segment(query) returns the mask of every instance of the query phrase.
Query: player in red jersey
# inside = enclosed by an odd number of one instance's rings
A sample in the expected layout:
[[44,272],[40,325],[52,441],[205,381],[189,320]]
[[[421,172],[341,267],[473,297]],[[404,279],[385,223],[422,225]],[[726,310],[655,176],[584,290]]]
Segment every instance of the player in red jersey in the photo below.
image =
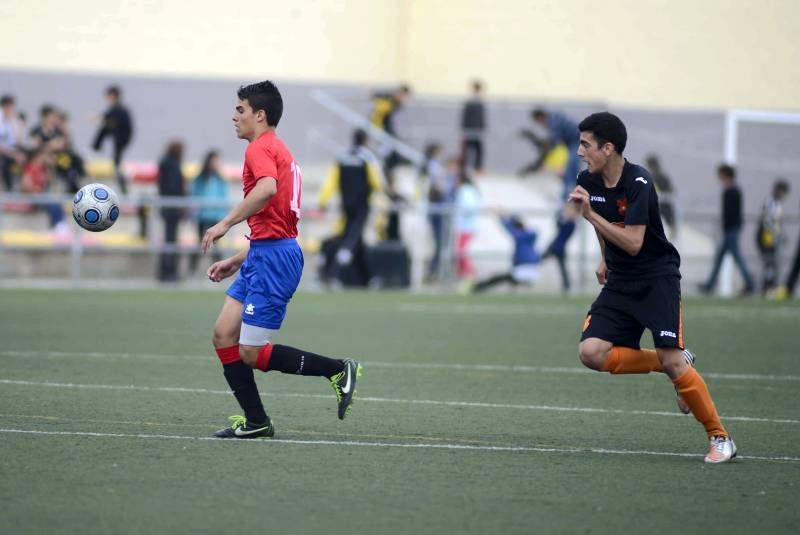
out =
[[254,378],[253,367],[265,372],[275,370],[285,373],[327,377],[338,399],[338,418],[343,419],[350,408],[361,367],[354,359],[333,359],[284,345],[271,344],[286,315],[286,308],[300,281],[303,265],[303,254],[296,240],[302,193],[302,174],[294,158],[275,132],[283,110],[282,98],[276,86],[269,80],[240,87],[237,94],[239,99],[233,118],[237,136],[248,141],[243,172],[244,198],[219,222],[207,230],[202,243],[204,253],[234,225],[246,219],[251,231],[249,248],[211,265],[207,272],[211,281],[218,282],[239,272],[237,279],[232,283],[214,327],[213,342],[229,385],[245,415],[231,417],[232,425],[214,433],[218,438],[252,438],[275,435],[273,423],[265,411]]

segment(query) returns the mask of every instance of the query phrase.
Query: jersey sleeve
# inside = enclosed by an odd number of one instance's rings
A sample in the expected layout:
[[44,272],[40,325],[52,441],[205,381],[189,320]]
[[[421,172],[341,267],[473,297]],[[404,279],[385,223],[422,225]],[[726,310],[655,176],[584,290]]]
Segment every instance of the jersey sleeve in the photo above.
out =
[[271,177],[278,180],[277,165],[274,157],[269,154],[264,148],[252,143],[246,148],[245,159],[245,165],[249,167],[256,181],[264,177]]
[[625,213],[625,225],[646,225],[648,221],[650,200],[653,187],[653,181],[650,175],[646,172],[642,172],[629,182],[626,189],[627,205]]

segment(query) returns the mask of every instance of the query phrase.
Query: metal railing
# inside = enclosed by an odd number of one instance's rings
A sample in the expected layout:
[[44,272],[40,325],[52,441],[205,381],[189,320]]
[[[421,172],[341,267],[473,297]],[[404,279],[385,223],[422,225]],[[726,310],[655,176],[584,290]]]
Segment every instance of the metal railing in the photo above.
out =
[[[165,243],[162,237],[161,208],[183,208],[189,218],[202,208],[230,208],[230,202],[188,197],[160,197],[156,196],[128,197],[121,200],[122,219],[110,230],[98,235],[78,228],[66,207],[71,206],[71,197],[55,195],[0,194],[0,270],[7,278],[14,275],[13,262],[40,262],[43,254],[61,256],[63,268],[54,277],[80,285],[86,278],[86,259],[89,254],[149,256],[153,264],[160,255],[169,253],[188,255],[199,253],[199,241],[195,237],[188,243]],[[452,205],[429,205],[425,202],[389,205],[374,209],[366,235],[366,243],[376,243],[377,239],[372,222],[391,211],[399,212],[403,220],[403,235],[411,263],[411,290],[418,290],[428,287],[424,280],[432,242],[427,216],[438,213],[453,219],[457,213]],[[593,272],[600,255],[591,226],[582,222],[577,227],[568,249],[568,256],[577,292],[591,291],[594,284]],[[707,274],[716,247],[715,232],[719,225],[717,215],[703,212],[684,212],[679,215],[679,228],[705,227],[712,232],[704,238],[708,245],[702,251],[685,249],[680,246],[682,237],[677,238],[685,272]],[[54,203],[65,207],[64,215],[71,231],[56,239],[44,239],[37,243],[8,241],[8,235],[15,231],[53,238],[54,233],[46,228],[41,215],[36,215],[36,207]],[[314,254],[317,248],[314,244],[331,235],[335,219],[339,217],[335,209],[322,215],[310,210],[300,223],[300,238],[307,254]],[[482,266],[507,266],[510,255],[510,241],[500,237],[496,246],[484,247],[471,253],[471,257]],[[455,286],[455,226],[450,224],[450,232],[442,249],[443,274],[436,286],[446,288]],[[551,209],[514,209],[515,214],[538,223],[532,226],[545,236],[555,221]],[[221,254],[230,254],[247,244],[242,237],[247,227],[242,224],[218,244]],[[501,237],[505,233],[498,228],[487,228],[496,217],[496,210],[485,206],[481,211],[482,232],[492,231]],[[745,219],[747,226],[741,240],[745,251],[758,218],[756,214],[747,214]],[[794,252],[795,242],[793,238],[783,244],[782,265],[784,274]],[[800,219],[799,214],[789,214],[783,219],[789,235],[795,236]],[[731,268],[727,274],[723,271],[721,282],[722,294],[728,293],[733,275]],[[758,255],[752,250],[746,256],[752,271],[757,273]],[[135,238],[107,244],[98,238],[126,236]],[[140,214],[147,229],[146,235],[137,239]],[[31,206],[27,213],[9,212],[6,208]],[[551,282],[548,287],[556,291],[557,285]],[[23,255],[12,259],[8,253]],[[541,250],[545,244],[541,240],[537,245]],[[126,276],[112,273],[109,278]]]

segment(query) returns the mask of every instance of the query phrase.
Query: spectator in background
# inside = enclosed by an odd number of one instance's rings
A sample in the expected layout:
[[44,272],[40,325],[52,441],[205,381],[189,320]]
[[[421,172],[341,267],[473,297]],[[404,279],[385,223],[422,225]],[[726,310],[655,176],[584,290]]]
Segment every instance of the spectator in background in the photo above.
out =
[[535,108],[531,113],[532,120],[539,128],[546,130],[546,135],[542,136],[535,131],[523,131],[523,136],[531,140],[539,150],[539,158],[529,166],[520,170],[520,176],[539,169],[549,152],[562,143],[568,151],[566,167],[563,172],[563,190],[562,201],[565,201],[569,193],[574,189],[579,171],[580,161],[577,152],[579,141],[579,134],[577,124],[563,113],[548,111],[541,108]]
[[463,283],[462,290],[468,290],[474,281],[476,272],[468,252],[469,245],[478,229],[481,201],[479,192],[468,173],[462,171],[459,175],[458,185],[455,194],[456,255],[457,263],[457,277]]
[[645,164],[650,173],[655,185],[659,200],[659,208],[662,217],[669,231],[669,238],[673,238],[677,233],[677,229],[675,220],[674,199],[674,191],[670,177],[664,172],[659,159],[656,155],[652,154],[646,157]]
[[726,164],[722,164],[718,168],[717,174],[723,188],[722,199],[722,225],[723,237],[716,254],[713,268],[708,280],[697,287],[702,294],[710,294],[716,286],[718,274],[724,257],[727,253],[731,253],[745,283],[742,295],[748,295],[754,292],[754,283],[739,249],[739,238],[743,223],[743,208],[742,193],[736,182],[736,172],[734,168]]
[[758,225],[756,239],[762,262],[762,280],[761,293],[765,296],[776,289],[779,275],[780,248],[784,239],[782,226],[783,210],[783,199],[788,195],[790,188],[788,182],[779,178],[774,184],[771,195],[763,204]]
[[[181,197],[185,195],[184,184],[184,178],[182,172],[182,160],[184,148],[182,141],[174,140],[168,144],[164,155],[159,164],[158,181],[159,193],[160,197]],[[184,210],[180,207],[162,207],[161,213],[164,224],[164,243],[169,249],[177,246],[178,229]],[[176,251],[166,251],[160,255],[158,279],[163,282],[178,282],[178,264],[179,256]]]
[[[412,92],[408,85],[402,85],[391,92],[383,92],[375,93],[372,97],[372,109],[370,115],[370,123],[375,127],[383,131],[394,138],[399,138],[394,123],[395,114],[399,111],[408,100]],[[388,147],[383,162],[383,170],[386,183],[386,195],[393,204],[403,203],[405,199],[396,191],[394,184],[394,172],[397,166],[407,163],[406,159],[399,154],[393,147]],[[400,225],[399,210],[390,210],[383,238],[389,241],[400,240]]]
[[536,230],[527,228],[518,216],[511,216],[501,215],[500,219],[503,226],[512,237],[514,241],[514,252],[512,260],[512,268],[510,272],[499,274],[476,283],[472,290],[475,294],[502,283],[508,283],[514,286],[534,283],[538,278],[538,265],[541,258],[535,247],[537,236]]
[[[21,192],[27,194],[48,194],[52,181],[52,156],[43,145],[30,151],[23,173],[21,184]],[[60,233],[68,231],[64,218],[63,208],[59,202],[49,202],[39,205],[48,215],[50,228]]]
[[472,97],[464,103],[461,115],[461,129],[462,133],[461,152],[461,166],[465,171],[471,163],[474,171],[482,174],[484,154],[483,137],[486,125],[485,105],[483,99],[483,86],[481,81],[475,79],[472,83]]
[[373,193],[381,190],[381,172],[377,158],[367,147],[369,139],[365,130],[358,129],[353,134],[351,148],[339,156],[332,167],[320,193],[320,208],[325,209],[337,190],[340,196],[344,222],[342,229],[334,239],[327,241],[324,248],[325,262],[322,275],[324,281],[341,281],[342,271],[352,266],[351,275],[347,282],[359,285],[366,285],[371,278],[363,236],[370,211],[370,199]]
[[67,191],[74,194],[80,189],[80,181],[85,175],[85,171],[83,158],[75,152],[70,128],[68,115],[62,111],[57,111],[56,114],[58,118],[57,127],[62,132],[63,138],[63,142],[62,146],[55,154],[55,171],[57,176],[64,181]]
[[427,145],[425,149],[425,161],[420,172],[420,179],[427,180],[428,219],[433,239],[433,250],[426,274],[426,281],[433,282],[440,277],[441,256],[449,231],[449,214],[444,213],[453,202],[453,186],[450,182],[450,178],[458,174],[459,160],[451,159],[445,164],[442,160],[444,150],[441,144],[434,142]]
[[557,260],[562,283],[562,292],[566,294],[571,290],[571,282],[566,261],[566,246],[575,229],[577,216],[579,215],[578,209],[574,203],[566,203],[559,212],[557,218],[557,230],[554,238],[545,250],[542,256],[542,260],[552,257]]
[[[212,150],[205,155],[201,171],[194,180],[192,190],[192,196],[205,202],[217,202],[219,206],[202,206],[197,213],[197,224],[198,240],[201,242],[204,235],[209,228],[224,218],[228,210],[227,202],[229,198],[229,191],[227,182],[222,176],[220,169],[220,157],[218,151]],[[189,268],[191,273],[195,275],[200,256],[200,252],[191,254]],[[213,262],[221,260],[221,254],[219,248],[213,248],[212,253]]]
[[12,191],[26,161],[26,157],[23,148],[24,125],[17,113],[15,98],[11,95],[7,94],[0,97],[0,175],[5,185],[7,191]]
[[39,123],[31,129],[29,134],[30,140],[30,146],[34,149],[41,149],[52,155],[62,151],[66,145],[66,137],[60,126],[60,118],[58,112],[55,107],[49,104],[45,104],[40,109],[40,118]]
[[111,137],[113,145],[113,156],[114,172],[122,194],[127,196],[127,182],[121,168],[123,154],[132,139],[133,131],[133,125],[131,115],[127,108],[121,102],[121,91],[119,87],[111,85],[105,91],[108,107],[104,113],[101,124],[96,134],[93,144],[94,151],[99,151],[106,137]]

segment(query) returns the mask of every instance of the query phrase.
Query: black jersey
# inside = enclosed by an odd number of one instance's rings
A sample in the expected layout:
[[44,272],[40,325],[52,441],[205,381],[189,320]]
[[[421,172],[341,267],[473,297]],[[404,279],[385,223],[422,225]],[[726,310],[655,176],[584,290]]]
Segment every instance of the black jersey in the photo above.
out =
[[680,256],[674,246],[667,240],[660,215],[657,193],[651,176],[645,168],[631,163],[626,160],[623,169],[621,178],[614,188],[606,188],[601,175],[584,171],[579,174],[577,184],[588,191],[592,209],[608,221],[618,226],[633,225],[646,225],[644,240],[639,252],[636,256],[632,256],[608,240],[605,240],[605,261],[610,273],[608,277],[640,278],[670,275],[679,275]]

